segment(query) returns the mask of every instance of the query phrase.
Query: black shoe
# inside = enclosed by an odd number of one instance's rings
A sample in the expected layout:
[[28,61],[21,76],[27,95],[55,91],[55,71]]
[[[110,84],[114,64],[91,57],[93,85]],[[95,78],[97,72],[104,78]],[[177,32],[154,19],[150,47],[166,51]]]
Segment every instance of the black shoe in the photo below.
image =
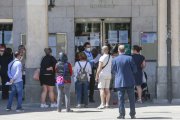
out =
[[130,119],[136,119],[135,115],[130,117],[132,118]]
[[65,111],[67,112],[73,112],[73,110],[69,109],[67,110]]
[[84,108],[88,108],[88,105],[84,105]]
[[118,119],[125,119],[125,116],[121,115],[116,118]]
[[90,103],[94,103],[96,102],[92,99],[90,99],[89,101]]

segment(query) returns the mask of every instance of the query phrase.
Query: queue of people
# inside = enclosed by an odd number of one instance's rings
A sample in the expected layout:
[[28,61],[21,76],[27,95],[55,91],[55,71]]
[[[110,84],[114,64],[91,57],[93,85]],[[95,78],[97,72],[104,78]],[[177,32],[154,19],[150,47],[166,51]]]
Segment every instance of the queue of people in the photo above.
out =
[[[39,75],[40,84],[42,87],[41,99],[41,103],[40,108],[47,108],[49,107],[53,108],[57,108],[58,113],[62,111],[62,102],[65,96],[65,106],[67,112],[73,112],[70,105],[70,90],[72,82],[72,76],[75,83],[75,89],[77,101],[77,108],[88,108],[88,102],[95,103],[94,96],[95,82],[99,83],[97,86],[100,92],[100,96],[101,104],[96,108],[100,109],[109,108],[110,106],[110,96],[111,98],[110,85],[113,80],[114,88],[118,91],[119,107],[119,114],[118,118],[121,119],[125,117],[125,92],[127,91],[128,96],[130,104],[130,115],[133,120],[136,114],[135,107],[135,101],[134,88],[135,86],[138,92],[138,97],[137,102],[142,104],[142,91],[141,87],[143,75],[143,70],[145,67],[145,60],[144,56],[140,55],[141,47],[137,45],[133,46],[133,52],[132,56],[126,55],[125,52],[125,46],[123,45],[116,46],[116,51],[115,48],[111,55],[110,49],[110,45],[103,46],[101,50],[101,54],[98,54],[98,51],[94,49],[91,52],[91,46],[89,42],[85,42],[84,46],[80,46],[77,54],[76,55],[76,61],[73,70],[72,65],[68,62],[68,58],[66,54],[62,52],[59,53],[59,57],[58,61],[52,56],[52,52],[51,48],[44,48],[45,55],[41,61]],[[8,57],[3,57],[7,59],[6,68],[1,65],[1,71],[7,71],[4,78],[1,74],[1,78],[7,79],[3,82],[4,87],[8,87],[4,84],[8,81],[12,84],[7,107],[7,111],[11,110],[12,101],[13,97],[17,94],[18,105],[17,106],[17,111],[23,111],[22,105],[23,89],[23,66],[22,61],[25,51],[25,47],[14,54],[16,59],[12,60],[12,50],[8,52]],[[3,87],[3,98],[8,98],[8,90],[4,90]],[[7,55],[1,52],[5,49],[0,49],[1,57],[0,63],[3,63],[2,55]],[[48,95],[50,102],[50,106],[47,103],[46,98]],[[57,91],[57,96],[54,91],[55,87]]]

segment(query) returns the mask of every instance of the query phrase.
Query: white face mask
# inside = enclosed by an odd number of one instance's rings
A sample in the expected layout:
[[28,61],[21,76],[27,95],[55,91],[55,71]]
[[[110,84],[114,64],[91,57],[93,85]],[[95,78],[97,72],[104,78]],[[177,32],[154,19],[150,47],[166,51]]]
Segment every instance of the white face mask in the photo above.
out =
[[91,48],[86,48],[86,50],[90,52],[91,50]]

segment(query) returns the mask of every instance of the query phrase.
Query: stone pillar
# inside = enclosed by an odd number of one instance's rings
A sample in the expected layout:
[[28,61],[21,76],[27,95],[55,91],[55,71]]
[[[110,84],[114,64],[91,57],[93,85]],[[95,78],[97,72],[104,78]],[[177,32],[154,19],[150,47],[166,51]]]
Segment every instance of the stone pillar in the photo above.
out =
[[40,96],[41,88],[38,81],[33,80],[32,75],[33,77],[34,70],[40,66],[40,62],[44,53],[44,48],[48,46],[48,24],[47,9],[48,11],[47,4],[47,0],[26,0],[26,28],[27,40],[26,44],[27,48],[26,58],[27,56],[26,63],[26,78],[25,97],[26,102],[31,103],[41,102],[40,101]]
[[179,85],[180,87],[180,82],[179,80],[180,76],[179,72],[180,72],[179,54],[180,56],[179,42],[180,38],[179,40],[179,24],[180,26],[179,21],[180,23],[179,18],[179,11],[180,1],[178,0],[171,0],[172,4],[171,2],[171,13],[172,29],[171,27],[172,31],[172,76],[173,84],[172,82],[173,88],[172,86],[173,90],[173,95],[172,95],[173,97],[172,102],[177,102],[177,100],[180,104],[180,95],[179,93],[180,89]]
[[157,100],[154,101],[157,102],[168,102],[167,99],[167,72],[166,74],[167,68],[167,49],[166,45],[167,33],[167,0],[158,0],[158,60],[157,77],[157,90],[156,88],[157,96]]

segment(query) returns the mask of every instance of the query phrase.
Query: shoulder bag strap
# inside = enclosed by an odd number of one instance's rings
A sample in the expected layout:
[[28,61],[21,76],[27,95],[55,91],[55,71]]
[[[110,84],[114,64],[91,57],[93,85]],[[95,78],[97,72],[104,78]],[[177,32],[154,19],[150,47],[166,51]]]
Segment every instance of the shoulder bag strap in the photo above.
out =
[[83,69],[84,71],[86,67],[88,62],[87,61]]
[[109,62],[110,56],[109,54],[108,60],[105,66],[102,67],[103,70],[107,65]]
[[12,67],[16,61],[18,61],[20,60],[17,60],[13,61],[10,67],[10,74],[11,72]]

